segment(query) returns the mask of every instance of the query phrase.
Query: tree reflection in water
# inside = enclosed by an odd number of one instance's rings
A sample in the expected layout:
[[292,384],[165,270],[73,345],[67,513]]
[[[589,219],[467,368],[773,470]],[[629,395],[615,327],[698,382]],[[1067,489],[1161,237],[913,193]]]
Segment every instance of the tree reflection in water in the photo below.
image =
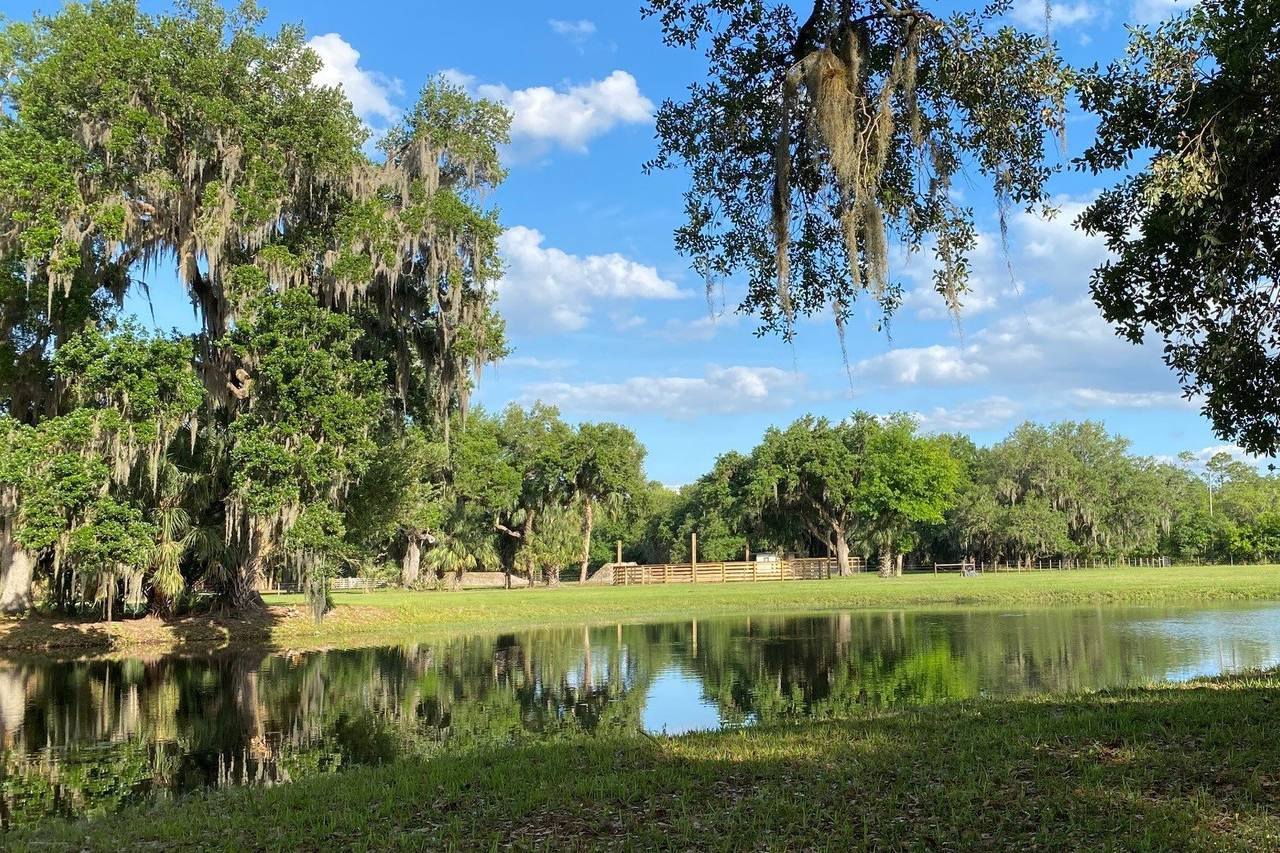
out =
[[1255,607],[1208,611],[1105,608],[1004,613],[989,610],[883,611],[532,631],[395,647],[271,655],[249,651],[206,656],[74,662],[0,662],[0,818],[7,825],[108,812],[130,802],[208,787],[275,784],[348,766],[535,739],[584,737],[665,728],[665,721],[683,718],[694,696],[722,726],[855,715],[865,708],[941,702],[986,693],[1009,694],[1119,686],[1280,661],[1280,608]]

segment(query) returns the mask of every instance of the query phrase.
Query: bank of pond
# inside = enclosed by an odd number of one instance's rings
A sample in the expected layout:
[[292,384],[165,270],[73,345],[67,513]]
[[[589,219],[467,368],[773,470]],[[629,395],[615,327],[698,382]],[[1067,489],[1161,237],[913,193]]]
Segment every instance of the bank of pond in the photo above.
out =
[[0,742],[4,749],[0,812],[8,832],[37,832],[51,820],[94,818],[208,789],[292,785],[354,767],[449,759],[476,752],[707,731],[800,725],[955,703],[1066,695],[1233,673],[1280,664],[1280,603],[1243,603],[1193,606],[1105,606],[1046,609],[872,610],[541,629],[363,649],[272,653],[261,650],[66,662],[35,659],[0,661]]

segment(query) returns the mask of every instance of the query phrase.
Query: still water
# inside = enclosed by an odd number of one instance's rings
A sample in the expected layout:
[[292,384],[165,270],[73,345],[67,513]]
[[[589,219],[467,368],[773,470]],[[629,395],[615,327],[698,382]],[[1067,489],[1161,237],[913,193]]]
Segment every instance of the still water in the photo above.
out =
[[479,746],[643,730],[669,733],[834,716],[868,705],[903,706],[971,697],[1124,686],[1280,664],[1280,605],[1204,608],[1104,608],[1004,611],[982,609],[867,611],[533,631],[371,649],[277,654],[246,652],[88,662],[0,661],[0,823],[19,826],[54,815],[102,814],[129,803],[206,787],[277,784],[350,766]]

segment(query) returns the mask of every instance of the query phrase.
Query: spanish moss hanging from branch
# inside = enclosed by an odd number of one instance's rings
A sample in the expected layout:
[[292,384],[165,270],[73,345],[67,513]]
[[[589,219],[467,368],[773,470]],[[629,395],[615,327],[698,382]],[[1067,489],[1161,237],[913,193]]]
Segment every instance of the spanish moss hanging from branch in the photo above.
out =
[[885,321],[899,302],[889,263],[892,242],[902,243],[906,254],[931,250],[937,291],[950,312],[959,317],[967,287],[968,255],[977,243],[972,210],[956,202],[951,183],[961,170],[986,176],[1004,212],[1013,206],[1051,215],[1045,144],[1061,132],[1071,75],[1044,34],[1023,32],[1002,24],[1009,0],[996,0],[981,10],[943,15],[914,0],[813,0],[802,21],[788,4],[771,0],[650,0],[644,11],[659,22],[668,45],[704,49],[710,70],[708,79],[692,86],[686,100],[664,102],[658,114],[659,151],[648,169],[688,168],[693,180],[685,196],[688,222],[676,231],[676,245],[709,280],[742,275],[748,285],[739,310],[758,315],[762,329],[793,335],[795,316],[838,306],[837,316],[847,317],[861,294],[869,294]]

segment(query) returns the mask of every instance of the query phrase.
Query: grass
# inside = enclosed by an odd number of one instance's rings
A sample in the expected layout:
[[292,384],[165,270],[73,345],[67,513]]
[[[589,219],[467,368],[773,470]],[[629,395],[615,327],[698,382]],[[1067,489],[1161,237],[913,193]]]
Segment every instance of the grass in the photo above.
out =
[[453,755],[319,776],[271,789],[241,789],[201,795],[83,823],[56,823],[14,832],[6,840],[12,850],[205,849],[209,850],[436,849],[1010,849],[1280,849],[1280,673],[1274,671],[1148,689],[1012,700],[989,699],[899,711],[869,711],[855,719],[664,738],[613,737]]
[[451,593],[388,591],[335,594],[336,607],[318,627],[307,613],[300,596],[268,596],[268,612],[247,618],[192,617],[165,622],[149,619],[105,624],[44,617],[0,621],[0,654],[37,651],[104,653],[143,650],[158,652],[248,644],[294,649],[378,644],[413,637],[534,627],[641,621],[754,613],[777,613],[859,608],[955,605],[1026,606],[1262,600],[1280,600],[1280,568],[1273,566],[1197,567],[1103,569],[1013,574],[987,574],[977,578],[923,574],[888,580],[869,574],[825,581],[615,587],[567,586],[554,590],[481,590]]

